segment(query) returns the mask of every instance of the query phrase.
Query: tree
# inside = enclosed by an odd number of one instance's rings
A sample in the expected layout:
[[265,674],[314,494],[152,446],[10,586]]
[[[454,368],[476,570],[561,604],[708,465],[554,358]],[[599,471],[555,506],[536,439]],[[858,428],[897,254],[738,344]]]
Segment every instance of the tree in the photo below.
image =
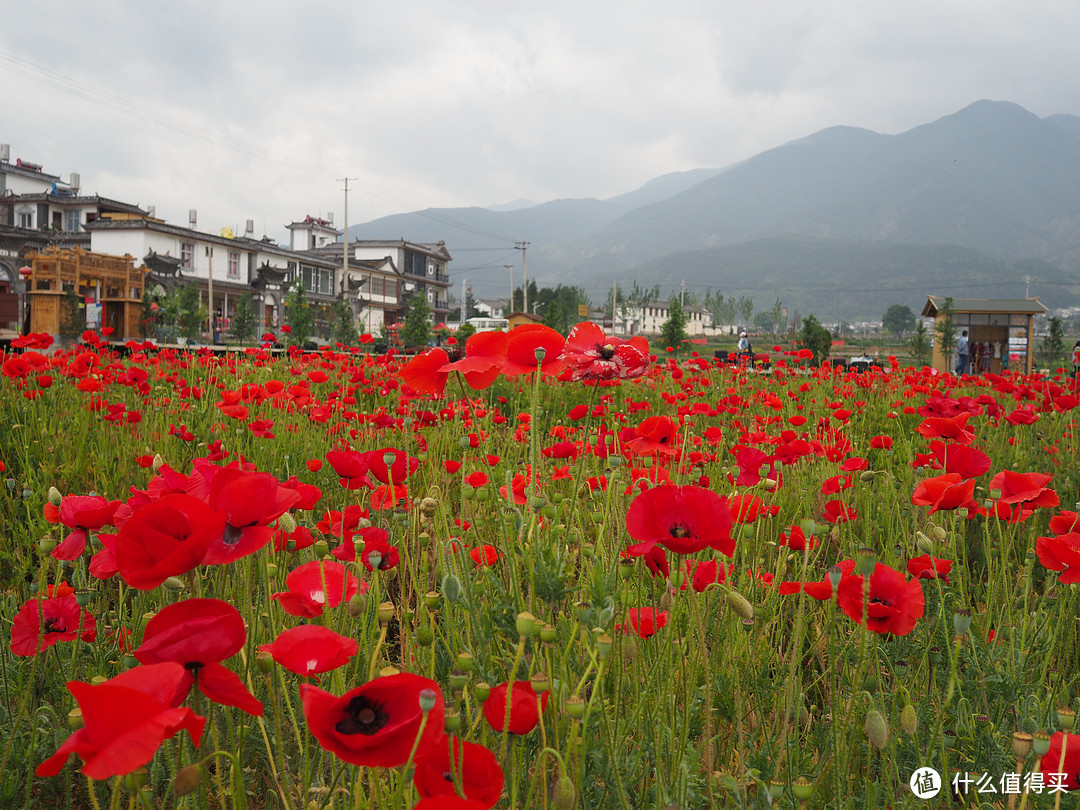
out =
[[310,339],[314,323],[314,318],[306,299],[306,292],[302,280],[298,278],[291,287],[285,302],[286,316],[287,323],[290,327],[289,342],[294,345],[304,348]]
[[193,284],[185,284],[172,295],[171,306],[167,308],[167,316],[174,315],[180,334],[189,342],[194,342],[199,338],[208,316],[207,307],[201,303],[201,297],[198,288]]
[[677,353],[688,337],[686,330],[687,318],[678,297],[672,297],[668,307],[669,314],[667,319],[661,328],[660,341],[665,348],[671,348]]
[[954,306],[952,297],[947,297],[943,305],[939,310],[935,325],[935,334],[942,355],[945,359],[947,370],[951,360],[952,353],[956,340],[956,328],[954,320]]
[[799,335],[803,347],[811,350],[814,356],[813,361],[815,365],[819,365],[828,359],[831,349],[832,335],[818,320],[813,314],[809,314],[802,320],[802,328]]
[[1042,340],[1039,352],[1040,364],[1047,366],[1052,373],[1057,366],[1064,364],[1065,346],[1063,325],[1061,319],[1052,316],[1049,320],[1049,329],[1047,337]]
[[786,328],[786,318],[784,312],[784,308],[781,299],[777,297],[771,311],[772,330],[774,334],[781,335]]
[[930,361],[931,348],[926,325],[922,319],[917,319],[914,331],[912,336],[908,343],[908,347],[912,354],[914,364],[918,367],[929,365]]
[[347,346],[356,345],[359,341],[359,336],[351,306],[344,298],[337,298],[332,307],[332,318],[331,333],[335,341]]
[[742,314],[745,321],[749,321],[753,315],[754,307],[754,302],[752,297],[748,296],[741,296],[737,305],[738,311]]
[[253,302],[250,296],[241,295],[235,306],[231,322],[231,331],[238,343],[243,343],[253,336],[255,324],[255,312]]
[[430,309],[428,304],[426,291],[419,287],[407,300],[408,311],[400,335],[406,349],[414,349],[425,347],[429,344],[431,336]]
[[883,327],[893,334],[897,339],[901,338],[915,327],[916,318],[911,308],[905,305],[893,304],[887,311],[883,317]]

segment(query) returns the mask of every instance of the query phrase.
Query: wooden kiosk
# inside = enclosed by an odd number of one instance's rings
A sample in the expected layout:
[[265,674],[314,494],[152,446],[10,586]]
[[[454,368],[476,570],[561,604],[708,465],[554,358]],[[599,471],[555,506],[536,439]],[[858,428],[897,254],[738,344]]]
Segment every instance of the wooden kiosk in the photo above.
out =
[[27,281],[27,298],[30,308],[30,332],[59,334],[63,316],[65,296],[70,289],[79,297],[82,328],[112,327],[112,340],[123,340],[142,336],[140,322],[146,269],[134,267],[134,258],[129,255],[120,257],[86,251],[78,247],[68,250],[50,246],[41,253],[30,255],[32,273]]
[[[971,299],[954,298],[952,302],[953,324],[957,340],[964,330],[968,331],[970,357],[968,373],[975,374],[988,372],[997,373],[1007,369],[1028,374],[1033,372],[1034,316],[1049,311],[1037,298],[1017,299]],[[955,356],[945,357],[941,351],[940,342],[935,339],[932,363],[933,368],[948,373],[954,372]],[[941,310],[945,305],[946,297],[931,295],[921,314],[925,317],[933,317],[936,325],[943,317]]]

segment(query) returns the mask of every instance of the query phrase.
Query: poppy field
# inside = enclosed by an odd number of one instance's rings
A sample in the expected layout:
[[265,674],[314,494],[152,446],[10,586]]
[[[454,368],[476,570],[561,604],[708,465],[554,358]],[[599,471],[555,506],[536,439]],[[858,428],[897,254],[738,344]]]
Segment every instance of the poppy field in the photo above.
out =
[[[1073,733],[1080,673],[1077,382],[1065,374],[952,376],[892,363],[863,372],[811,367],[808,350],[775,348],[767,371],[611,337],[586,322],[565,337],[541,325],[483,334],[411,357],[368,353],[369,345],[276,353],[267,346],[224,354],[186,353],[130,342],[122,353],[91,332],[66,349],[31,334],[0,358],[0,612],[5,628],[0,685],[0,806],[323,809],[682,808],[1074,807],[1080,788],[1080,737]],[[939,775],[937,799],[920,799],[926,769]]]

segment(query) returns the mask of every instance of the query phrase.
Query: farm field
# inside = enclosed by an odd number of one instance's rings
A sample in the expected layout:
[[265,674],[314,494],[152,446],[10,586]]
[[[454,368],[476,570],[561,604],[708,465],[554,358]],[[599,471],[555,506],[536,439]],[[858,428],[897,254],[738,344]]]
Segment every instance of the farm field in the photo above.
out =
[[885,360],[884,368],[855,372],[810,367],[807,352],[775,350],[767,372],[605,336],[585,323],[566,338],[542,326],[521,327],[408,358],[345,347],[278,356],[258,347],[223,357],[130,344],[125,357],[92,332],[65,350],[36,335],[0,359],[0,614],[4,621],[0,806],[255,808],[859,808],[936,806],[1073,808],[1080,785],[1080,738],[1073,733],[1080,671],[1080,536],[1076,381],[1065,372],[954,377]]

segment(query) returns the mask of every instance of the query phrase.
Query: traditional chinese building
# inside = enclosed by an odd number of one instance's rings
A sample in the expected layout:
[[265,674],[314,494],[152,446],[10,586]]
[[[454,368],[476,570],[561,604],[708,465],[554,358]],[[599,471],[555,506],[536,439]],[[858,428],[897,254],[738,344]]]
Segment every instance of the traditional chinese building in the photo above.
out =
[[113,330],[113,339],[133,339],[141,337],[141,312],[146,270],[134,266],[133,256],[115,256],[90,252],[77,247],[69,250],[54,247],[29,257],[32,272],[27,280],[26,294],[30,311],[30,332],[60,333],[65,314],[65,305],[70,301],[78,310],[69,314],[80,329],[108,327]]

